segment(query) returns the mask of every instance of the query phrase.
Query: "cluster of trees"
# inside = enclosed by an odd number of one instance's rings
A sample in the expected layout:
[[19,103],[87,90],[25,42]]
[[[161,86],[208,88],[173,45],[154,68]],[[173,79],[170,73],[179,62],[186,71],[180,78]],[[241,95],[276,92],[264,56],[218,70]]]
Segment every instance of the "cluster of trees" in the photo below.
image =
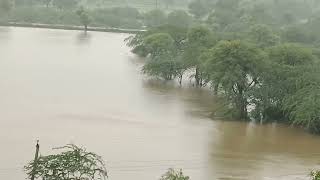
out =
[[[194,79],[194,84],[199,87],[210,86],[216,95],[225,101],[223,114],[242,120],[257,120],[261,122],[270,122],[275,121],[288,123],[301,126],[314,133],[320,133],[320,75],[318,38],[315,34],[309,39],[305,39],[315,28],[309,28],[307,32],[302,28],[297,30],[292,28],[312,25],[316,27],[317,22],[313,22],[314,17],[307,10],[297,13],[293,19],[289,14],[309,1],[303,1],[295,0],[296,6],[290,1],[281,1],[222,0],[213,1],[197,0],[190,3],[189,9],[193,16],[193,23],[181,28],[178,24],[168,24],[151,27],[148,31],[130,37],[127,41],[133,52],[148,59],[142,69],[143,73],[169,80],[178,79],[180,84],[185,74]],[[278,12],[286,5],[286,12]],[[273,21],[276,17],[279,21]]]

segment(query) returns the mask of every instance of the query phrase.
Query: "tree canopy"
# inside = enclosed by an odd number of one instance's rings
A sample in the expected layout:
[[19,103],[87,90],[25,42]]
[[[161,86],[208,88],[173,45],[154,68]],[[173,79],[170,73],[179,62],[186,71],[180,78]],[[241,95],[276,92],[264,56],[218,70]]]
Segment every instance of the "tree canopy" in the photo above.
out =
[[103,180],[107,178],[107,173],[104,162],[101,157],[92,152],[88,152],[84,149],[80,148],[75,145],[67,145],[60,148],[54,148],[57,150],[62,150],[62,152],[58,154],[44,156],[40,156],[37,160],[30,162],[26,167],[25,165],[25,170],[29,178],[34,174],[36,178],[40,178],[48,180],[67,180],[74,179]]

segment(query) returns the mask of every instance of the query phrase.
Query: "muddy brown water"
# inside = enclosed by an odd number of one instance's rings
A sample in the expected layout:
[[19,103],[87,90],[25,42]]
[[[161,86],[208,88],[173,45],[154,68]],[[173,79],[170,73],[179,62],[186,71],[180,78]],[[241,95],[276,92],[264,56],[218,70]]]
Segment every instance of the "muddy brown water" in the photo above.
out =
[[259,125],[249,123],[220,121],[209,118],[210,111],[215,102],[208,90],[201,90],[190,87],[186,84],[181,88],[172,83],[165,83],[155,80],[149,80],[140,73],[141,60],[130,53],[124,42],[127,34],[91,32],[86,35],[77,31],[4,27],[0,29],[0,180],[17,180],[26,178],[22,170],[24,165],[33,158],[35,142],[39,138],[41,154],[45,155],[53,152],[51,148],[70,143],[74,143],[102,155],[107,164],[111,180],[125,180],[129,179],[146,180],[157,180],[169,167],[180,168],[194,180],[252,180],[307,179],[308,172],[320,164],[320,137],[311,135],[302,130],[277,124]]

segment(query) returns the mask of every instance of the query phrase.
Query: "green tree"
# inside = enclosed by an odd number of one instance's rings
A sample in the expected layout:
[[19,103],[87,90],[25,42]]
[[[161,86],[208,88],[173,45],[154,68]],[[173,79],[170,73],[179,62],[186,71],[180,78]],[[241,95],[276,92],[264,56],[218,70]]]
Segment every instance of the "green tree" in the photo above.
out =
[[[268,50],[268,58],[269,60],[262,70],[261,81],[261,85],[256,89],[255,100],[257,115],[262,116],[258,118],[264,121],[273,120],[278,120],[285,121],[289,120],[289,114],[290,114],[284,106],[284,101],[286,101],[286,98],[294,95],[298,90],[303,88],[296,85],[304,81],[307,82],[307,78],[299,83],[298,81],[303,75],[305,70],[301,70],[307,66],[311,66],[314,62],[314,58],[311,50],[305,48],[294,44],[281,44],[283,45],[274,46]],[[290,104],[286,103],[287,107]]]
[[[295,125],[301,126],[305,128],[309,131],[315,133],[320,133],[320,82],[319,80],[311,84],[300,89],[291,96],[287,96],[285,99],[284,104],[284,109],[289,113],[289,117],[292,123]],[[318,74],[312,74],[319,76],[319,72]]]
[[212,33],[208,28],[201,26],[197,27],[195,27],[190,29],[188,33],[188,35],[186,47],[184,51],[183,57],[186,65],[190,68],[194,68],[195,72],[194,77],[196,82],[196,86],[200,87],[204,85],[205,81],[204,73],[201,68],[202,61],[201,60],[201,54],[207,50],[215,45],[215,40],[213,37]]
[[299,65],[306,65],[310,64],[314,62],[314,58],[310,49],[294,44],[286,43],[288,44],[283,44],[274,47],[269,50],[269,59],[274,62],[278,64],[291,67]]
[[178,52],[175,46],[173,38],[169,34],[165,33],[156,33],[146,37],[144,40],[144,47],[146,52],[151,55],[149,59],[148,59],[143,67],[142,72],[149,75],[153,76],[160,77],[166,80],[171,80],[178,77],[181,85],[182,73],[183,75],[182,67],[183,66],[179,63],[183,61],[178,61]]
[[169,34],[174,41],[174,45],[176,50],[179,51],[183,51],[186,45],[187,33],[187,29],[175,26],[167,25],[157,27],[153,28],[145,32],[138,33],[135,35],[131,36],[128,38],[126,40],[128,46],[133,48],[132,52],[139,55],[143,57],[146,57],[149,53],[146,48],[145,42],[145,38],[151,35],[160,33],[164,33]]
[[184,175],[182,171],[182,170],[177,171],[173,169],[169,169],[160,179],[161,180],[187,180],[191,179],[189,177]]
[[182,57],[182,53],[184,52],[186,44],[187,34],[186,29],[184,28],[169,25],[165,25],[159,27],[153,28],[146,32],[140,33],[130,37],[126,39],[127,45],[133,48],[132,52],[141,56],[146,57],[150,55],[145,64],[142,71],[146,74],[153,76],[160,77],[166,80],[177,78],[181,86],[184,73],[188,68]]
[[60,148],[54,148],[62,151],[61,153],[52,155],[45,156],[41,156],[35,161],[30,162],[29,164],[25,166],[25,170],[29,178],[33,175],[37,178],[48,180],[68,180],[73,179],[78,180],[82,179],[95,180],[101,180],[107,178],[107,172],[103,161],[101,157],[92,152],[88,152],[84,149],[78,147],[74,145],[67,145]]
[[172,51],[175,51],[174,46],[174,41],[170,35],[166,33],[155,33],[157,34],[153,34],[146,37],[144,41],[144,44],[148,53],[149,54],[150,54],[152,58],[166,54],[170,54],[174,52]]
[[188,28],[191,22],[192,18],[184,11],[180,10],[178,10],[171,12],[168,16],[168,24],[172,26],[175,26],[183,28]]
[[[176,56],[174,56],[171,54],[162,54],[160,55],[155,57],[147,60],[145,64],[142,69],[142,72],[151,76],[163,78],[165,80],[171,80],[175,78],[176,77],[180,77],[179,70],[180,72],[180,67],[177,61]],[[179,82],[181,85],[181,81],[179,78]]]
[[257,44],[258,47],[264,48],[273,46],[279,43],[280,41],[280,37],[276,35],[276,34],[272,32],[271,28],[265,25],[255,25],[251,27],[249,35],[252,41]]
[[315,36],[306,29],[306,27],[298,26],[289,26],[291,27],[286,27],[286,28],[282,30],[282,34],[281,35],[283,40],[290,43],[303,43],[310,44],[314,43],[317,39],[317,37]]
[[230,102],[230,104],[233,108],[234,116],[240,119],[244,120],[248,120],[248,106],[253,96],[252,90],[253,91],[255,87],[259,85],[260,71],[264,58],[262,52],[257,48],[252,45],[239,41],[221,41],[211,50],[208,53],[206,65],[208,74],[210,74],[210,79],[213,85],[218,84],[218,87],[221,88],[221,93],[223,93]]
[[88,28],[88,26],[91,21],[90,17],[86,10],[82,7],[80,7],[76,12],[80,19],[81,24],[84,26],[84,31],[86,32]]

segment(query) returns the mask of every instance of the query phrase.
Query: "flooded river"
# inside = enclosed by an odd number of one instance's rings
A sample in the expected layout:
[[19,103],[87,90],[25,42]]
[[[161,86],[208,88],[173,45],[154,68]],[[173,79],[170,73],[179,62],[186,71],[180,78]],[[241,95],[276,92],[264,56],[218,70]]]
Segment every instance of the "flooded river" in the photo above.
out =
[[186,174],[191,176],[191,180],[278,180],[305,179],[309,171],[320,164],[320,137],[311,135],[302,130],[277,124],[257,125],[249,123],[220,121],[209,118],[210,111],[214,104],[214,100],[208,91],[185,86],[181,88],[171,83],[164,83],[153,80],[149,80],[140,73],[141,60],[130,53],[129,48],[125,46],[124,39],[129,35],[111,33],[91,32],[86,36],[82,32],[72,31],[2,27],[0,33],[0,180],[21,180],[26,178],[22,168],[28,161],[33,159],[35,142],[39,138],[41,154],[53,153],[52,148],[70,143],[74,143],[103,156],[108,168],[111,180],[156,180],[169,168],[182,168]]

